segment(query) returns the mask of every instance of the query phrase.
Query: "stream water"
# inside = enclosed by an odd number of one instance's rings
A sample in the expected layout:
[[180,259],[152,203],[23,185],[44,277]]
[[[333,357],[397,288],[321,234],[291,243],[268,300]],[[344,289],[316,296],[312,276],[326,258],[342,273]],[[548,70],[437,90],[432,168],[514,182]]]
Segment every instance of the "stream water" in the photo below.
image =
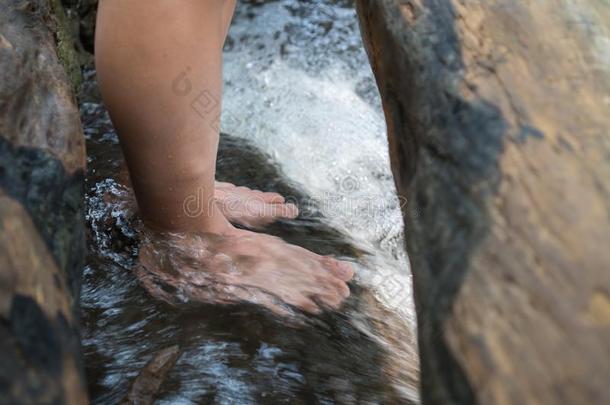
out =
[[161,385],[156,403],[167,404],[209,403],[214,404],[405,404],[417,402],[417,363],[414,316],[408,260],[404,251],[401,213],[390,171],[383,115],[374,81],[360,37],[356,14],[350,0],[282,1],[240,1],[225,48],[225,88],[221,143],[218,162],[218,179],[284,194],[299,204],[302,214],[297,220],[278,222],[265,231],[322,254],[328,254],[354,262],[358,276],[350,286],[352,294],[340,312],[307,317],[297,325],[252,305],[215,306],[204,305],[184,310],[151,299],[131,271],[139,250],[133,219],[122,202],[129,192],[116,181],[122,161],[118,140],[97,93],[94,70],[87,70],[80,103],[88,146],[87,207],[89,250],[81,298],[83,311],[83,341],[92,403],[99,404],[117,403],[126,395],[131,383],[152,355],[173,344],[180,345],[180,358]]

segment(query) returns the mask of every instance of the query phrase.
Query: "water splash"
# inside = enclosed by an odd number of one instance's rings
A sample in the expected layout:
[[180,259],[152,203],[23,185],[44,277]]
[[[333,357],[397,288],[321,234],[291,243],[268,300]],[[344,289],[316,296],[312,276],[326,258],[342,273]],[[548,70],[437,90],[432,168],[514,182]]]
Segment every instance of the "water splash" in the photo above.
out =
[[[88,191],[89,254],[82,295],[83,319],[83,342],[93,403],[116,403],[123,397],[131,381],[155,351],[177,343],[184,352],[160,391],[159,404],[191,403],[406,403],[417,402],[417,358],[408,262],[403,247],[401,214],[389,167],[383,116],[370,69],[360,41],[355,13],[348,1],[282,1],[267,2],[241,1],[225,52],[225,89],[223,129],[242,140],[222,137],[219,174],[227,180],[294,196],[307,218],[273,225],[267,231],[319,253],[348,258],[359,262],[359,281],[351,286],[353,296],[339,313],[325,313],[298,326],[272,316],[255,305],[203,305],[184,311],[150,298],[132,272],[138,254],[137,221],[129,192],[116,179],[122,161],[117,138],[95,91],[94,71],[87,74],[85,102],[81,105],[89,155]],[[386,307],[377,304],[380,296]]]
[[298,184],[314,202],[328,222],[362,246],[385,257],[373,264],[374,272],[360,275],[374,286],[391,307],[402,311],[414,327],[414,320],[409,263],[404,250],[403,225],[400,202],[397,197],[390,169],[388,147],[383,114],[370,67],[360,37],[356,13],[350,2],[308,1],[281,1],[252,6],[239,5],[225,51],[225,90],[222,128],[231,135],[247,138],[272,156],[290,179]]

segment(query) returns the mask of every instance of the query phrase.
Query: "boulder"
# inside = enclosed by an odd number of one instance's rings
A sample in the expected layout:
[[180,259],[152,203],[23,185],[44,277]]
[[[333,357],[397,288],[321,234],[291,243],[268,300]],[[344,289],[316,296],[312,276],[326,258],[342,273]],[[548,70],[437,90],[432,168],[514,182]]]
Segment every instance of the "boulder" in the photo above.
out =
[[610,8],[598,1],[430,0],[357,0],[361,29],[383,101],[393,172],[399,194],[410,202],[404,212],[408,248],[412,264],[417,313],[423,402],[428,404],[455,403],[507,404],[610,403],[610,188],[610,45],[607,26],[610,21]]
[[69,39],[61,25],[62,11],[57,2],[42,0],[3,0],[0,4],[0,360],[0,403],[55,403],[82,404],[87,402],[78,329],[78,303],[80,279],[85,253],[84,222],[84,182],[85,150],[79,115],[72,92],[79,71]]

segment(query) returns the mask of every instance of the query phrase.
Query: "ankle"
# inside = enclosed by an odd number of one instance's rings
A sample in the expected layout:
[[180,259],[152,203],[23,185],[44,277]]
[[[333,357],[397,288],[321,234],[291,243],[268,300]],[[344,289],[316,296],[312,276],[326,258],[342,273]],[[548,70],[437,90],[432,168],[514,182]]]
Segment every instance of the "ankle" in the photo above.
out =
[[164,233],[201,233],[221,235],[235,234],[236,230],[230,223],[216,205],[212,204],[211,209],[201,213],[186,215],[179,214],[174,220],[165,216],[160,218],[150,215],[145,212],[140,211],[140,215],[145,227],[155,232]]

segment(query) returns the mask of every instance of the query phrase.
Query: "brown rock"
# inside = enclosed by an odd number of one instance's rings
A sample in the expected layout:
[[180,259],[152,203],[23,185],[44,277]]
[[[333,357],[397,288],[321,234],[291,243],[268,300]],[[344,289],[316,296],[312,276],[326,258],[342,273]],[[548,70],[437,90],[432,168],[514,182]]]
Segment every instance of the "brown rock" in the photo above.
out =
[[423,403],[542,404],[569,403],[610,403],[610,237],[610,49],[606,32],[610,8],[594,0],[517,2],[510,0],[487,1],[357,0],[361,28],[383,100],[394,174],[399,193],[410,201],[405,213],[407,241],[412,263],[418,318]]
[[4,0],[0,4],[0,345],[0,403],[58,403],[81,404],[87,402],[78,331],[78,295],[84,258],[83,173],[85,162],[84,142],[78,113],[64,67],[59,61],[56,41],[58,24],[48,2],[41,0],[20,1]]

